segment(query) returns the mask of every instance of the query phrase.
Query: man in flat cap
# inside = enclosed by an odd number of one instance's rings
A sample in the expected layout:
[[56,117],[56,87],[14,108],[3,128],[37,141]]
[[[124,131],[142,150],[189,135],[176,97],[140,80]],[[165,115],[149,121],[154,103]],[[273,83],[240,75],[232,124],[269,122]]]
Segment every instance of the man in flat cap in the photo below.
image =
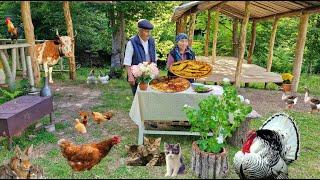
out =
[[138,21],[138,34],[134,36],[129,40],[127,44],[125,53],[124,64],[126,67],[128,74],[128,81],[131,87],[134,96],[138,85],[137,84],[133,75],[130,68],[133,65],[138,65],[139,63],[148,62],[152,62],[156,63],[157,59],[155,41],[150,35],[150,31],[153,29],[153,25],[147,20],[146,19],[142,19]]

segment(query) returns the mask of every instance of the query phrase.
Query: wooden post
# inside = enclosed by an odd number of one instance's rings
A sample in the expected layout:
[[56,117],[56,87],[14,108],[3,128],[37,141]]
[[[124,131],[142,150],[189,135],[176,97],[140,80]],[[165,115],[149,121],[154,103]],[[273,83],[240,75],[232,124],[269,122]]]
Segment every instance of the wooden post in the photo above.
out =
[[0,50],[0,59],[4,69],[6,79],[5,80],[8,85],[9,88],[12,92],[15,88],[15,81],[13,81],[12,75],[9,63],[8,62],[7,58],[4,52],[4,50]]
[[251,41],[249,49],[248,62],[248,64],[252,64],[252,57],[254,50],[255,43],[256,39],[256,23],[258,23],[254,20],[253,19],[252,28],[251,37]]
[[67,27],[67,30],[68,36],[72,38],[73,39],[72,50],[72,57],[68,58],[69,60],[69,75],[70,79],[75,80],[76,78],[76,72],[75,57],[74,55],[75,43],[73,31],[73,27],[71,15],[70,10],[69,1],[63,1],[63,7],[65,19]]
[[14,82],[16,77],[17,61],[17,48],[13,48],[11,49],[12,59],[12,67],[11,71],[12,79]]
[[184,33],[188,32],[187,28],[188,16],[183,16],[183,18],[181,18],[182,22],[181,28],[181,32],[185,32]]
[[210,31],[211,17],[211,13],[209,9],[208,12],[208,18],[207,22],[206,35],[205,50],[205,56],[208,57],[208,51],[209,43]]
[[273,55],[273,51],[275,39],[277,27],[278,22],[279,18],[277,17],[275,17],[273,24],[271,36],[269,44],[269,52],[267,66],[267,72],[270,72],[271,71],[272,61]]
[[245,48],[246,37],[247,27],[250,15],[250,3],[251,2],[247,1],[245,3],[245,16],[242,22],[242,24],[240,40],[239,55],[236,69],[235,78],[235,86],[238,88],[240,88],[240,78],[243,61],[244,58]]
[[193,40],[194,34],[195,25],[196,13],[191,13],[190,16],[189,32],[189,46],[192,47]]
[[216,52],[217,44],[217,40],[219,25],[219,18],[220,14],[219,9],[217,9],[215,14],[214,25],[213,38],[212,53],[212,64],[213,66],[216,61]]
[[182,25],[183,27],[182,21],[183,21],[181,17],[180,19],[177,20],[176,25],[176,35],[178,35],[178,34],[183,32],[183,31],[182,28],[183,30]]
[[293,69],[293,75],[292,90],[295,92],[297,92],[299,83],[301,70],[303,58],[303,54],[305,45],[307,30],[309,14],[302,14],[300,18],[299,29],[296,46],[295,53],[295,57]]
[[238,24],[239,20],[237,18],[233,18],[233,29],[232,33],[233,45],[233,55],[234,57],[238,57],[239,44],[238,33]]
[[28,53],[31,58],[32,62],[32,66],[34,78],[36,86],[39,86],[40,82],[40,73],[38,64],[34,56],[35,37],[34,36],[34,27],[32,21],[30,9],[30,1],[21,1],[21,9],[22,19],[24,27],[26,42],[30,44],[31,45],[28,49]]
[[26,60],[25,58],[26,58],[24,47],[21,47],[20,50],[20,56],[22,67],[22,74],[23,78],[26,78],[27,76]]

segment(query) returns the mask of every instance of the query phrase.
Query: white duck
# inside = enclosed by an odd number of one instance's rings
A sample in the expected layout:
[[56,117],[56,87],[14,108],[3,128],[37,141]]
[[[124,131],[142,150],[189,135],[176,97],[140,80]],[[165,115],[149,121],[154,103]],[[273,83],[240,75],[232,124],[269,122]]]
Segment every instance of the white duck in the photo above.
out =
[[107,75],[104,76],[101,70],[98,71],[100,72],[98,78],[102,85],[103,84],[108,84],[109,80],[109,76]]
[[319,113],[320,109],[320,100],[313,98],[312,99],[309,95],[309,91],[306,87],[305,89],[306,93],[305,91],[304,103],[309,104],[310,104],[311,108],[311,112],[310,112],[311,114],[314,110],[318,110]]
[[93,68],[90,72],[88,77],[87,78],[87,84],[97,84],[98,81],[97,80],[95,76],[94,75],[94,70]]
[[285,91],[283,90],[282,98],[280,98],[284,101],[285,101],[286,104],[288,108],[292,108],[297,102],[298,101],[298,97],[293,95],[286,95]]

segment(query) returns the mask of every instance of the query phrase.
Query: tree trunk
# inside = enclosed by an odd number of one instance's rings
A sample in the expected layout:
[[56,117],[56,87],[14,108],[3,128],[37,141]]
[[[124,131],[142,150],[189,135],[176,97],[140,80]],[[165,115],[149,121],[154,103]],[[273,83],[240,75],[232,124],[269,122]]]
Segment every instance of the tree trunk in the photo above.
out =
[[269,52],[267,64],[267,72],[270,72],[271,71],[272,63],[273,55],[273,51],[275,39],[277,27],[279,18],[276,17],[274,20],[272,30],[271,36],[269,44]]
[[34,56],[35,37],[34,36],[34,27],[32,21],[30,9],[30,1],[22,1],[21,4],[21,9],[22,19],[24,27],[26,42],[30,44],[31,45],[28,49],[28,53],[31,58],[32,62],[32,67],[34,75],[34,78],[36,86],[39,86],[40,82],[40,73],[39,66]]
[[250,129],[250,122],[252,118],[247,117],[244,121],[242,121],[239,127],[233,132],[231,137],[226,139],[227,143],[237,147],[242,147],[243,144],[246,140],[246,134]]
[[[69,1],[63,1],[63,8],[67,30],[68,36],[72,38],[73,39],[74,37],[73,29],[73,25],[70,10]],[[76,78],[76,71],[75,58],[74,54],[75,46],[75,40],[73,40],[72,46],[72,57],[68,58],[69,60],[69,75],[70,79],[75,80]]]
[[298,88],[301,71],[302,64],[303,58],[303,54],[305,45],[307,30],[309,14],[302,14],[300,18],[299,29],[296,46],[295,53],[295,57],[293,71],[293,76],[292,88],[294,92],[297,92]]
[[256,21],[254,20],[252,24],[251,40],[250,46],[249,48],[248,63],[248,64],[252,64],[252,57],[254,50],[255,43],[256,39]]
[[126,42],[126,35],[125,30],[126,26],[125,21],[124,14],[121,14],[121,16],[120,21],[121,19],[120,26],[121,35],[120,36],[122,37],[121,40],[121,47],[120,60],[120,64],[123,65],[124,57],[125,48]]
[[233,44],[233,55],[234,57],[238,57],[239,44],[238,31],[238,24],[239,20],[235,18],[233,18],[233,30],[232,34]]
[[247,1],[245,3],[245,16],[242,23],[241,32],[240,40],[239,55],[236,69],[235,78],[235,85],[238,89],[240,86],[240,79],[242,68],[243,61],[245,52],[245,48],[246,38],[247,27],[250,15],[250,3],[251,2]]
[[208,57],[209,40],[210,35],[210,31],[211,17],[211,13],[208,9],[208,17],[207,22],[206,35],[205,50],[205,56]]
[[212,65],[214,65],[216,61],[216,57],[217,41],[218,36],[219,24],[219,15],[220,17],[219,9],[217,9],[215,14],[214,25],[213,37],[212,52]]
[[15,81],[13,81],[13,78],[11,72],[10,66],[8,62],[7,58],[3,50],[0,50],[0,59],[3,66],[4,71],[6,79],[5,80],[5,81],[8,85],[10,90],[13,91],[14,91],[15,87]]
[[116,67],[121,67],[121,58],[120,54],[121,54],[122,32],[124,30],[121,30],[121,22],[124,22],[124,17],[123,13],[111,12],[110,13],[111,28],[113,29],[112,36],[112,44],[111,63],[111,68]]
[[189,33],[189,46],[192,47],[193,40],[194,34],[195,25],[196,13],[192,13],[190,16],[190,20]]

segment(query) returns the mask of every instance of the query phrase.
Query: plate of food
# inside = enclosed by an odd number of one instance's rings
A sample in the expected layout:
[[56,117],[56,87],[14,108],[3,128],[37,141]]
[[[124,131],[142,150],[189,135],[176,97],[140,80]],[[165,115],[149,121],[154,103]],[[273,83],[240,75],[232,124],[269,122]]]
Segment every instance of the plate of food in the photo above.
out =
[[190,83],[187,79],[180,77],[170,77],[164,76],[152,80],[149,84],[151,88],[151,89],[162,92],[170,93],[181,92],[186,90],[190,87]]
[[209,92],[213,90],[212,88],[202,84],[197,83],[193,83],[192,86],[192,88],[195,92],[200,93],[205,93]]
[[176,75],[177,76],[185,78],[190,79],[202,78],[208,76],[212,73],[212,67],[209,63],[195,60],[182,60],[184,61],[179,61],[174,63],[169,67],[169,71]]

